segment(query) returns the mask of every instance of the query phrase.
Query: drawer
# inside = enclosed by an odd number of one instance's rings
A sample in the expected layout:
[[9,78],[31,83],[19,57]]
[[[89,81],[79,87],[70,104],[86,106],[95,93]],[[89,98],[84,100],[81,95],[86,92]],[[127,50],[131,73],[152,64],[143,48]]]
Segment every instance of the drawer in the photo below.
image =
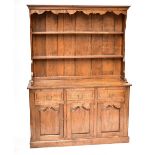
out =
[[44,105],[51,104],[53,102],[63,102],[63,90],[61,89],[52,89],[54,90],[42,91],[36,91],[35,94],[35,104],[38,105]]
[[93,100],[94,98],[94,89],[68,89],[67,92],[67,100]]
[[98,88],[97,98],[100,100],[107,101],[124,102],[125,98],[125,90],[123,89],[112,89],[102,88]]

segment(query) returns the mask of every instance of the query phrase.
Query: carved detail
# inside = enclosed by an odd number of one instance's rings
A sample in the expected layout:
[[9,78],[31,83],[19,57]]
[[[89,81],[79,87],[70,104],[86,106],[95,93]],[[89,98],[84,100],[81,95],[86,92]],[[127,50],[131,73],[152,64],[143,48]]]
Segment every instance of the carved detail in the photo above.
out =
[[67,13],[71,15],[76,13],[77,12],[82,12],[87,15],[92,14],[98,14],[102,15],[107,13],[110,12],[111,12],[117,15],[122,14],[126,15],[127,14],[126,10],[84,10],[80,9],[76,10],[68,10],[70,9],[66,10],[52,10],[48,9],[50,10],[30,10],[30,15],[35,13],[39,14],[43,14],[45,12],[53,12],[51,13],[56,14],[65,13],[63,14]]
[[39,107],[39,111],[43,111],[43,112],[52,110],[57,111],[59,111],[59,105],[58,104],[56,105],[53,104],[52,106],[44,107]]
[[77,104],[72,105],[72,106],[71,110],[74,111],[76,111],[78,109],[90,110],[90,103],[82,103],[78,102]]
[[113,108],[118,109],[122,108],[121,107],[121,105],[118,101],[118,103],[112,103],[108,102],[110,103],[105,102],[107,103],[102,103],[103,105],[103,109]]

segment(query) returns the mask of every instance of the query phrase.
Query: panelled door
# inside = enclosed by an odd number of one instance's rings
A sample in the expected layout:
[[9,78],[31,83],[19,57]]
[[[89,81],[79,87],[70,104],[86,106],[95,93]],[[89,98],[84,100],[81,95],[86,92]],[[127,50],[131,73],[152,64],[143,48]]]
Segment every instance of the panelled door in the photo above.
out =
[[123,88],[98,88],[97,93],[97,119],[97,135],[98,137],[117,136],[117,135],[119,136],[123,135],[123,122],[124,108],[125,92]]
[[51,90],[35,91],[34,95],[35,105],[34,109],[35,107],[36,131],[36,138],[40,140],[54,140],[59,139],[64,137],[64,109],[63,94],[63,90],[61,89],[49,89]]
[[93,114],[94,96],[94,89],[87,89],[84,88],[80,89],[67,89],[67,134],[68,138],[73,138],[71,139],[77,138],[93,137]]

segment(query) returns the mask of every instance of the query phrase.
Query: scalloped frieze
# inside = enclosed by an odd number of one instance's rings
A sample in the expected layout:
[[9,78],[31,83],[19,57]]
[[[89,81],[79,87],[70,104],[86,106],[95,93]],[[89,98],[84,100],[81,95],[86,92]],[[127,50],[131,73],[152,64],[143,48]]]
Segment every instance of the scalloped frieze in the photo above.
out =
[[127,11],[125,10],[81,10],[83,9],[73,10],[67,9],[63,10],[59,9],[61,10],[51,10],[45,9],[47,10],[30,10],[30,14],[35,14],[33,13],[42,14],[45,12],[50,12],[54,14],[58,14],[62,13],[66,14],[67,13],[71,15],[76,13],[77,12],[82,12],[87,15],[92,14],[98,14],[102,15],[107,13],[110,12],[111,12],[117,15],[123,14],[126,15],[127,13]]

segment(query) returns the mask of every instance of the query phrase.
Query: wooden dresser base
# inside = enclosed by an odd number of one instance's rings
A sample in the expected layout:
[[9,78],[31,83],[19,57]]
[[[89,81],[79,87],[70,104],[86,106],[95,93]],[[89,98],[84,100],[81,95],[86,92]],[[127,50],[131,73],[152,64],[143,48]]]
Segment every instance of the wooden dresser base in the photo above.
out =
[[61,140],[51,141],[31,141],[30,143],[30,147],[32,148],[47,147],[65,146],[83,145],[102,144],[120,143],[128,143],[129,141],[129,137],[109,137],[105,138],[94,138],[84,139],[68,140],[63,140],[59,141]]

